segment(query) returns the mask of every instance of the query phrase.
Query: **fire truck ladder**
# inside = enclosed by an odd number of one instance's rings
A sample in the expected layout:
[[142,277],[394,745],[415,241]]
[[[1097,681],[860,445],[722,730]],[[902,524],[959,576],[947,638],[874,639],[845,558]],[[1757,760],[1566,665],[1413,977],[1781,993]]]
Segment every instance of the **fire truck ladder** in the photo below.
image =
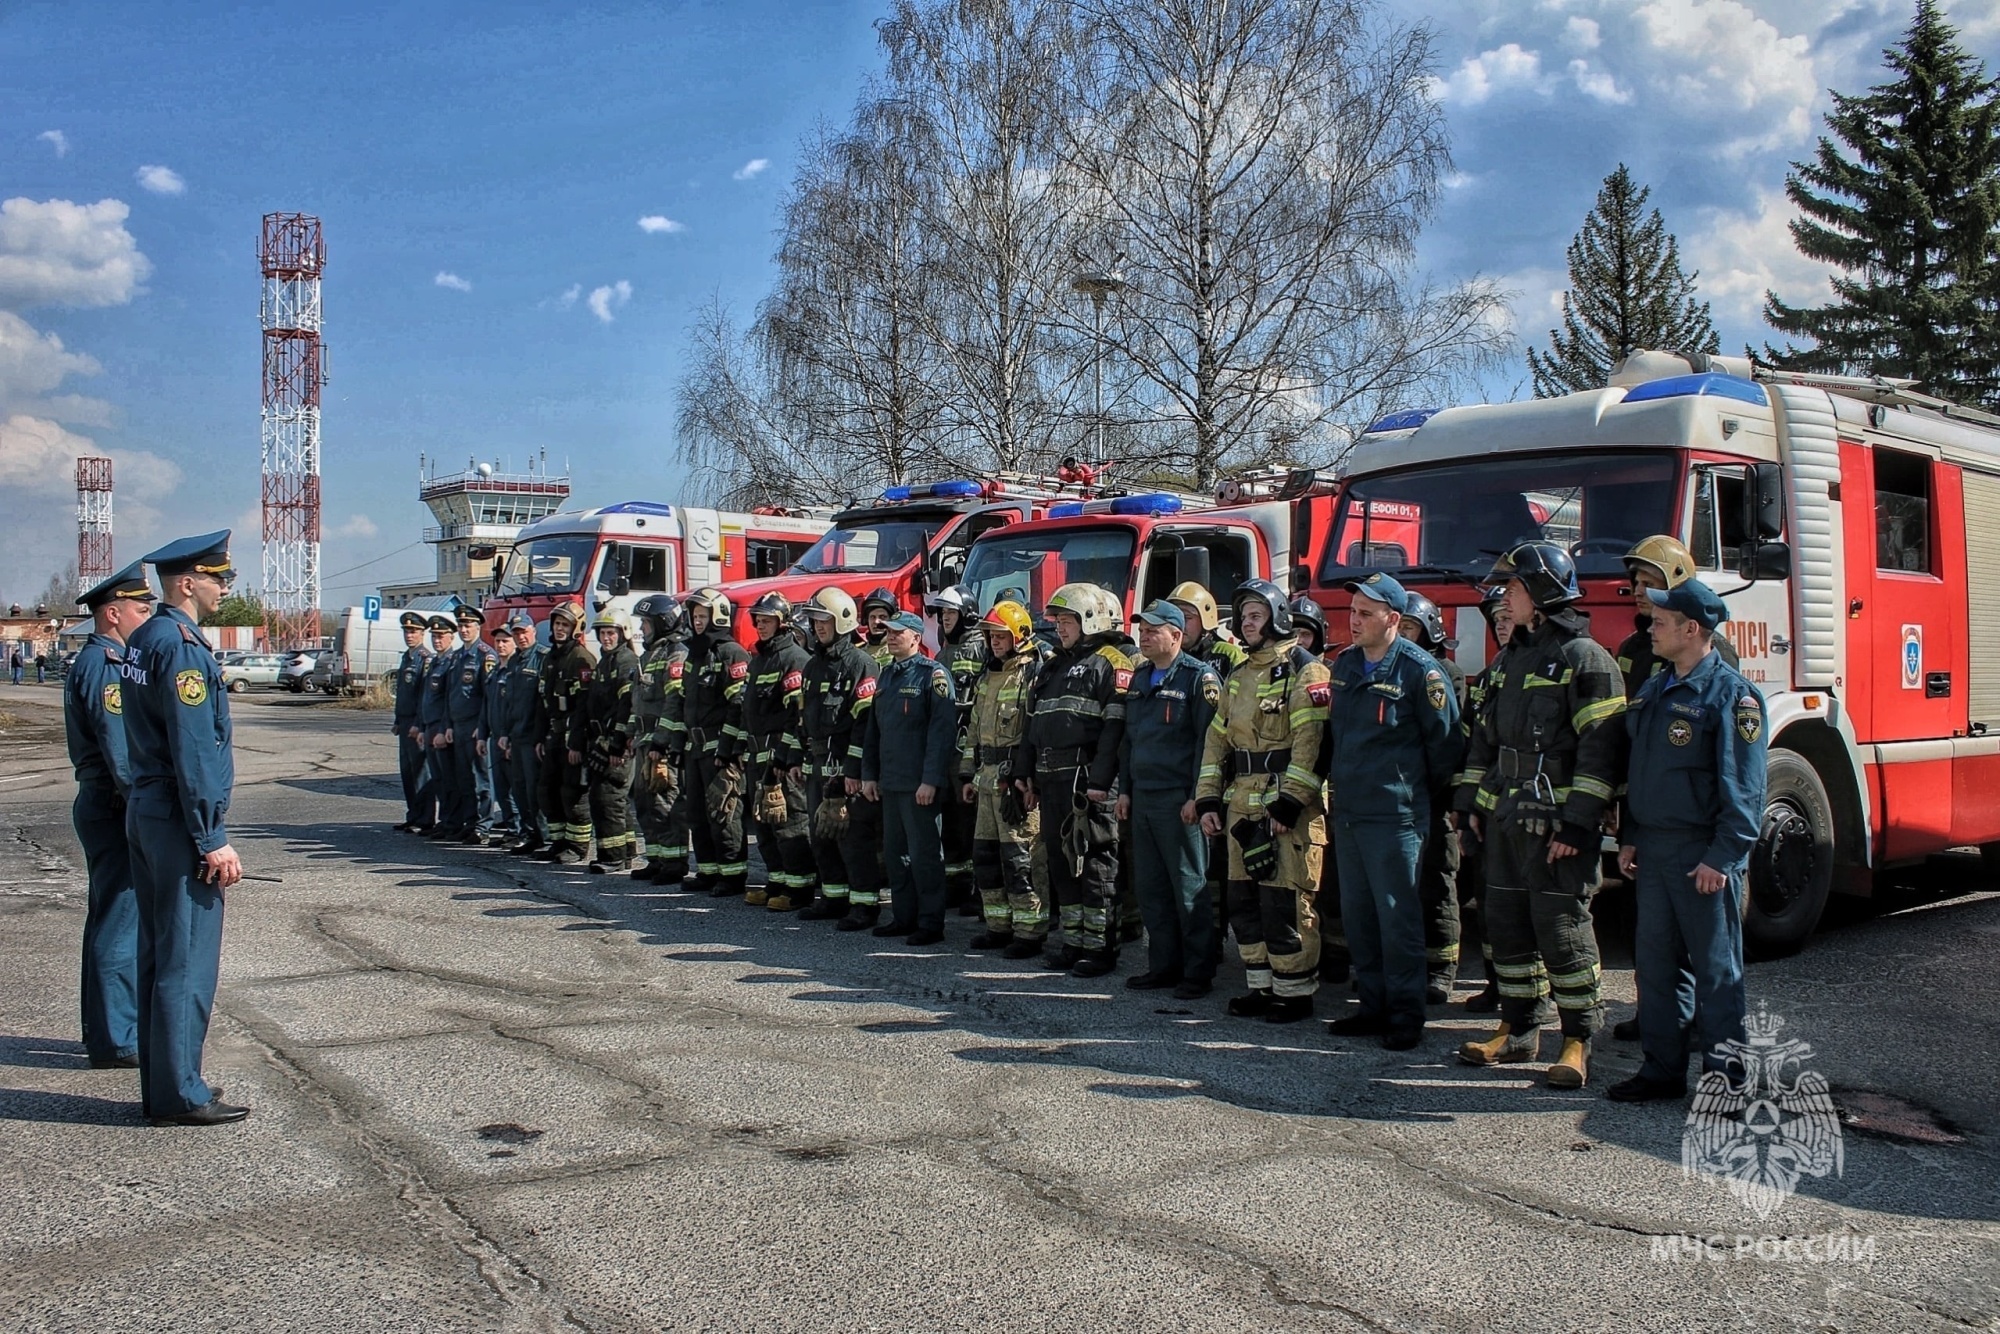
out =
[[1853,376],[1789,371],[1753,363],[1753,378],[1760,382],[1791,384],[1819,389],[1843,397],[1897,407],[1926,409],[1947,417],[2000,428],[2000,416],[1914,390],[1915,380],[1872,376]]

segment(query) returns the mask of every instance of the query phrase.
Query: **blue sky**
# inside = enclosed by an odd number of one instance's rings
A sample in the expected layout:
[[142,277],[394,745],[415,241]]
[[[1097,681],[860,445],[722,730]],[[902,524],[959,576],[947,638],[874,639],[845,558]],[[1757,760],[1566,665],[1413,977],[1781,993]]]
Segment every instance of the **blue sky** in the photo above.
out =
[[[712,291],[746,312],[765,292],[778,210],[800,138],[817,118],[843,119],[875,57],[876,3],[855,0],[673,4],[326,6],[303,28],[294,7],[15,4],[0,12],[0,537],[0,597],[31,595],[73,550],[73,457],[107,451],[118,461],[118,554],[130,560],[169,535],[233,525],[242,566],[256,570],[258,421],[257,220],[271,209],[320,213],[328,239],[326,334],[332,376],[323,410],[326,603],[350,603],[383,580],[427,574],[428,549],[403,550],[429,518],[415,498],[417,456],[568,460],[580,501],[675,496],[671,418],[683,329]],[[1423,267],[1440,280],[1484,274],[1510,288],[1523,337],[1545,338],[1567,245],[1604,175],[1621,159],[1651,185],[1733,348],[1762,337],[1755,307],[1766,285],[1798,298],[1823,280],[1785,241],[1784,162],[1808,153],[1829,86],[1856,91],[1881,77],[1877,52],[1909,23],[1908,0],[1383,0],[1383,19],[1432,24],[1458,170],[1422,246]],[[2000,64],[2000,0],[1950,4],[1973,52]],[[1526,373],[1519,365],[1489,381],[1488,393],[1505,398]]]

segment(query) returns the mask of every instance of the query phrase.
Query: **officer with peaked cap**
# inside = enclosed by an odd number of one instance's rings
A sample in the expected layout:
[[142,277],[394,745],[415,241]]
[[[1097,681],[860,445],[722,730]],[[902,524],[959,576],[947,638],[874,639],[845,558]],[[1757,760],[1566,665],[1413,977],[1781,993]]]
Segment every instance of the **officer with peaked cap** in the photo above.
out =
[[433,654],[425,642],[426,618],[418,611],[405,611],[399,619],[406,647],[396,671],[392,728],[398,739],[399,772],[406,808],[403,822],[393,827],[398,831],[411,832],[430,827],[436,821],[435,794],[429,784],[422,727],[419,721],[424,679]]
[[451,617],[439,612],[430,616],[427,622],[433,652],[423,678],[419,714],[429,786],[436,805],[436,823],[417,831],[436,837],[455,837],[452,821],[456,814],[455,774],[450,717],[451,676],[459,655],[456,621]]
[[90,589],[77,600],[92,612],[94,630],[72,664],[65,682],[64,712],[69,755],[76,773],[77,791],[72,810],[73,823],[86,860],[88,892],[83,937],[80,997],[82,1038],[92,1067],[137,1067],[137,965],[138,911],[124,821],[131,778],[123,720],[122,671],[126,639],[150,616],[155,598],[139,562]]
[[229,700],[214,654],[197,627],[200,617],[215,613],[235,576],[228,555],[229,530],[172,542],[144,558],[159,571],[165,606],[129,636],[121,693],[133,781],[125,819],[138,907],[138,1044],[143,1112],[157,1125],[215,1125],[242,1120],[249,1109],[224,1103],[201,1075],[201,1058],[219,970],[225,891],[241,879],[242,867],[225,825],[234,777]]
[[453,767],[452,789],[456,810],[446,821],[457,833],[457,841],[476,844],[484,841],[479,829],[490,819],[492,803],[491,773],[476,741],[485,710],[485,684],[498,660],[495,651],[483,641],[484,619],[479,609],[464,603],[456,609],[456,622],[462,645],[457,654],[448,689],[449,738]]

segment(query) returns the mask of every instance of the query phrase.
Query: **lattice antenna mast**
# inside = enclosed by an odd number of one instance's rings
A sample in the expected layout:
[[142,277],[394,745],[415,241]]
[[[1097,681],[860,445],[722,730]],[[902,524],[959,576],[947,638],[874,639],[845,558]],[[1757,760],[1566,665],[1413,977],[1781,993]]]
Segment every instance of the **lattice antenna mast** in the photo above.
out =
[[81,456],[76,464],[78,543],[78,594],[110,577],[114,570],[113,545],[113,490],[112,459],[100,456]]
[[260,257],[262,275],[261,320],[263,335],[261,454],[263,535],[262,568],[267,634],[273,647],[311,647],[319,637],[321,513],[319,414],[326,359],[321,341],[321,275],[326,259],[321,219],[307,214],[273,213],[263,216]]

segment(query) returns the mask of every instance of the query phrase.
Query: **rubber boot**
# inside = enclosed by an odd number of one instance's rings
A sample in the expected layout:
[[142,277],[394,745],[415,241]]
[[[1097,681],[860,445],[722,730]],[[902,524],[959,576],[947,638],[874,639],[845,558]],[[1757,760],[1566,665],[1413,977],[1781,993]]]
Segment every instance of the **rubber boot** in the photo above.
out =
[[1036,958],[1044,953],[1045,943],[1042,938],[1021,938],[1017,937],[1002,950],[1002,957],[1009,960],[1022,961]]
[[1477,1066],[1525,1062],[1536,1060],[1539,1050],[1539,1028],[1522,1035],[1515,1035],[1504,1019],[1490,1038],[1482,1042],[1465,1042],[1459,1050],[1459,1058],[1464,1063]]
[[1292,1023],[1309,1017],[1313,1014],[1314,1002],[1311,994],[1299,996],[1273,996],[1263,1016],[1264,1022],[1272,1024]]
[[1565,1036],[1557,1061],[1549,1069],[1546,1077],[1549,1088],[1576,1089],[1584,1087],[1588,1074],[1589,1046],[1587,1040]]
[[555,864],[564,865],[574,865],[585,861],[585,853],[583,849],[574,843],[564,843],[556,845],[556,855],[551,859]]
[[1267,988],[1253,988],[1246,994],[1229,999],[1226,1008],[1228,1013],[1235,1017],[1261,1017],[1269,1012],[1274,1002],[1273,992]]
[[997,933],[989,928],[975,935],[968,943],[968,947],[974,950],[1003,950],[1011,946],[1015,939],[1011,932]]
[[836,929],[845,932],[871,930],[876,924],[879,914],[879,905],[850,905],[847,915],[837,922]]
[[835,899],[820,895],[800,914],[801,920],[840,920],[848,914],[848,905],[845,898]]

